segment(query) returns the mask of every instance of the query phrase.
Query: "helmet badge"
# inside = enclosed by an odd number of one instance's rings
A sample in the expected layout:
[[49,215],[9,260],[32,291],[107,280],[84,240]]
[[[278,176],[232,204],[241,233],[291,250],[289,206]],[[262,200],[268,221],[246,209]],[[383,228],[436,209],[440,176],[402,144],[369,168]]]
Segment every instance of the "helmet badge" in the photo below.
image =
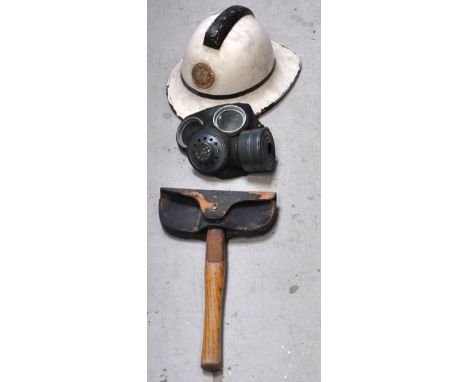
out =
[[192,73],[192,78],[194,82],[199,88],[204,89],[211,87],[215,80],[215,75],[213,71],[209,65],[204,63],[198,63],[193,66]]

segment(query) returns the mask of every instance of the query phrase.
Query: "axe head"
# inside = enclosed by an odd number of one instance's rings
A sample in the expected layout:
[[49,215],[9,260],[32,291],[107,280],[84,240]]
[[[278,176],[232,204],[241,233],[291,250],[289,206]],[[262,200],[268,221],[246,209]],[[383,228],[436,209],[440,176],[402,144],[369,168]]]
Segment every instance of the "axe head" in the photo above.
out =
[[195,238],[205,240],[207,229],[212,228],[219,228],[224,230],[227,238],[238,236],[253,236],[263,234],[271,228],[276,218],[276,193],[270,192],[250,192],[203,190],[166,188],[161,188],[161,194],[159,202],[159,212],[160,220],[165,230],[174,235],[184,238]]

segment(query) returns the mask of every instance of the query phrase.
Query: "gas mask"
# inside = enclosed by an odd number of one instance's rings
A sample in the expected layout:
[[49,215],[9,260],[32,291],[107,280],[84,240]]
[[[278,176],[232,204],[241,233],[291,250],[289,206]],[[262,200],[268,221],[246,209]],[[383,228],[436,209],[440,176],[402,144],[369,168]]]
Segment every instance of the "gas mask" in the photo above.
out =
[[248,104],[237,103],[215,106],[190,115],[183,119],[178,128],[176,137],[178,145],[187,155],[190,162],[195,169],[204,174],[217,176],[221,178],[232,178],[253,172],[272,171],[276,167],[275,147],[273,137],[269,129],[263,126],[259,121]]

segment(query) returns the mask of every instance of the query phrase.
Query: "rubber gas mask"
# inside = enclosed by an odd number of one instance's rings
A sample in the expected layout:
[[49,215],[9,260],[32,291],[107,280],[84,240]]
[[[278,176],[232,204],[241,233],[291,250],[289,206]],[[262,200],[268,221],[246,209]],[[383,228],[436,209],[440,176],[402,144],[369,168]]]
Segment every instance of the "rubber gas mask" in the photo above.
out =
[[263,126],[259,121],[248,104],[236,103],[221,105],[209,108],[190,115],[183,119],[177,130],[177,142],[180,148],[185,151],[192,166],[201,173],[208,175],[213,175],[223,178],[230,178],[254,172],[273,171],[276,165],[275,148],[273,137],[269,129]]

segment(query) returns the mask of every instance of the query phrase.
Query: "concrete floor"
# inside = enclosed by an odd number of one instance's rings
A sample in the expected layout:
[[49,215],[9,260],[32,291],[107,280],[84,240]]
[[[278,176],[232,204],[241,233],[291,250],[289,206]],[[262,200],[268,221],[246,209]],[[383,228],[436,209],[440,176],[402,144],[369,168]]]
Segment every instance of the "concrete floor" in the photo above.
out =
[[[279,0],[244,1],[240,3],[252,9],[256,17],[267,29],[271,38],[294,50],[302,60],[302,71],[296,84],[284,100],[259,120],[271,129],[277,146],[278,168],[272,175],[254,175],[226,181],[201,176],[193,170],[185,156],[178,149],[174,135],[179,122],[170,109],[165,94],[165,85],[171,69],[181,57],[192,32],[201,20],[234,4],[230,1],[200,0],[196,2],[149,0],[148,5],[148,305],[148,382],[209,382],[213,381],[264,382],[284,381],[305,382],[320,381],[320,5],[318,0],[299,0],[287,2]],[[204,303],[204,243],[169,237],[162,229],[157,215],[160,186],[213,189],[277,191],[280,211],[278,221],[273,230],[265,236],[247,239],[233,239],[228,246],[229,275],[226,287],[224,334],[224,371],[216,375],[203,372],[199,365],[202,339]]]

